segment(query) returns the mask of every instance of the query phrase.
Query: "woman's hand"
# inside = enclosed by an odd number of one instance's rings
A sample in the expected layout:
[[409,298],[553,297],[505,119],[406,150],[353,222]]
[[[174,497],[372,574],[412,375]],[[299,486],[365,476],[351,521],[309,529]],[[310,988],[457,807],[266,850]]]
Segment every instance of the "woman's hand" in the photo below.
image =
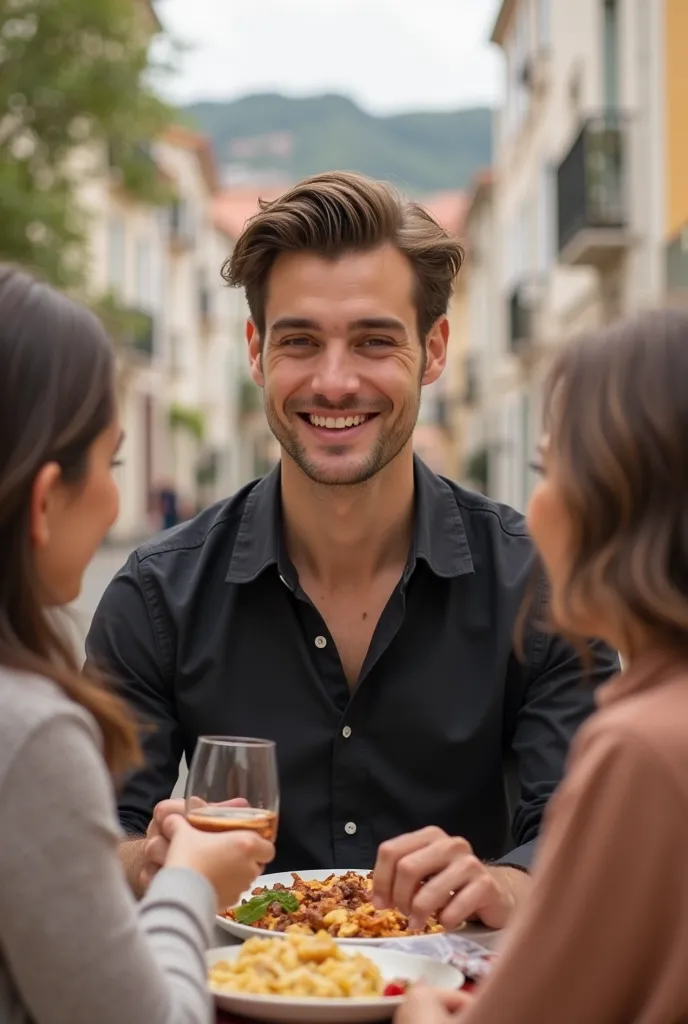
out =
[[458,1019],[462,1011],[471,1005],[476,997],[460,991],[433,989],[423,985],[415,985],[410,989],[407,997],[394,1016],[394,1024],[449,1024]]
[[[165,820],[172,815],[185,815],[186,803],[184,798],[163,800],[156,805],[151,822],[148,827],[142,850],[142,860],[143,864],[138,882],[141,892],[145,892],[158,871],[165,865],[169,850],[169,841],[165,833]],[[247,801],[242,798],[236,798],[225,802],[225,806],[247,806]],[[191,804],[200,806],[204,802],[194,798]]]
[[242,892],[250,888],[257,877],[262,873],[264,865],[272,861],[275,855],[275,846],[256,832],[248,830],[239,830],[216,833],[203,832],[194,828],[180,815],[173,814],[166,817],[162,825],[163,834],[170,844],[165,861],[165,867],[182,867],[197,871],[212,884],[217,894],[218,908],[223,909],[236,904]]

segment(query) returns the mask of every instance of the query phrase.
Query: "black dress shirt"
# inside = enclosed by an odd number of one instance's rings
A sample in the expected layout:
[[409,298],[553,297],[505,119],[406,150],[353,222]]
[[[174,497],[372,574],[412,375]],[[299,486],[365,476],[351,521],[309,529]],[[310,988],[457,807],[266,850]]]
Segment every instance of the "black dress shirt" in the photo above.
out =
[[[106,590],[87,638],[87,659],[114,678],[140,718],[155,726],[142,734],[148,765],[126,783],[118,808],[127,834],[144,833],[156,802],[171,795],[182,754],[190,761],[199,734],[263,736],[276,741],[281,784],[281,811],[275,870],[372,867],[381,841],[432,824],[468,839],[479,858],[528,867],[546,803],[561,778],[571,736],[593,707],[593,686],[618,668],[614,654],[596,643],[592,679],[583,679],[579,657],[567,643],[532,626],[526,629],[524,663],[513,654],[513,627],[533,567],[534,553],[520,514],[438,477],[416,458],[414,533],[407,565],[377,625],[356,688],[350,692],[329,627],[303,591],[282,542],[279,470],[138,549]],[[532,623],[543,611],[543,589]]]

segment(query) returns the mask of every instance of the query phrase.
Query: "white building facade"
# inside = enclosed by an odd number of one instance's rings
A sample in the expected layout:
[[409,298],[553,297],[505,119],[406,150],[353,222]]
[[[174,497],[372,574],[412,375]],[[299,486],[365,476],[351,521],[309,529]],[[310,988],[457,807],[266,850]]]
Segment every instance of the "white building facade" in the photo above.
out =
[[[554,347],[569,335],[658,302],[664,291],[664,204],[662,52],[662,0],[504,0],[491,37],[504,51],[506,87],[504,103],[495,122],[493,294],[475,299],[477,304],[490,323],[483,343],[483,416],[489,421],[490,491],[495,498],[523,508],[533,483],[528,467],[540,431],[542,380]],[[498,313],[490,320],[486,310],[494,306]]]

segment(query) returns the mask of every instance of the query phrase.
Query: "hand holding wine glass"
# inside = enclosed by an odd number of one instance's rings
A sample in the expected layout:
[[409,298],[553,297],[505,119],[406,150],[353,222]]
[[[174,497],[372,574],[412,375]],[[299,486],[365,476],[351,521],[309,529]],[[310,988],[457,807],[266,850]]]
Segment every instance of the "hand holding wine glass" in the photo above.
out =
[[186,785],[185,807],[186,821],[173,813],[160,818],[161,833],[171,844],[164,864],[170,867],[190,867],[204,875],[215,887],[220,908],[233,905],[274,857],[273,841],[276,835],[279,809],[279,789],[275,745],[271,740],[227,737],[201,737],[194,752]]
[[164,836],[170,843],[165,866],[186,868],[196,871],[208,880],[215,890],[218,910],[237,904],[242,892],[250,888],[255,880],[262,872],[264,864],[272,860],[275,852],[273,844],[254,831],[240,830],[213,833],[200,831],[194,828],[181,816],[173,814],[165,819],[162,826]]
[[199,738],[192,760],[186,787],[186,818],[195,828],[208,832],[220,832],[238,830],[250,830],[273,842],[276,836],[279,810],[279,789],[275,743],[269,740],[249,738],[208,736]]

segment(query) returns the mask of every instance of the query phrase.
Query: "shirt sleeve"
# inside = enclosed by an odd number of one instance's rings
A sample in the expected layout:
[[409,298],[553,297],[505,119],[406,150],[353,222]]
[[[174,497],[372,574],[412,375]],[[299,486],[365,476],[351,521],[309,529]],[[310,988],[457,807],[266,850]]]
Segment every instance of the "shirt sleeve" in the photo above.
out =
[[472,1008],[460,1017],[463,1024],[530,1024],[534,1021],[555,1021],[559,1024],[580,1024],[584,1021],[620,1021],[669,1019],[649,1008],[657,982],[677,945],[676,881],[685,873],[686,825],[688,811],[680,791],[656,754],[634,735],[611,737],[599,733],[578,758],[579,767],[555,797],[536,866],[533,892],[509,931],[505,948]]
[[125,832],[130,835],[144,834],[158,802],[169,797],[176,783],[183,750],[181,730],[177,716],[173,690],[174,658],[170,629],[158,596],[148,588],[135,552],[106,589],[95,614],[86,641],[87,664],[91,664],[111,680],[142,724],[141,740],[146,764],[123,782],[118,800],[120,821]]
[[[527,869],[531,868],[544,812],[549,800],[564,776],[570,744],[579,727],[594,712],[596,687],[619,671],[618,655],[598,640],[589,645],[590,666],[586,668],[574,647],[562,637],[531,628],[525,635],[523,664],[514,658],[514,670],[507,679],[506,710],[505,719],[508,731],[506,739],[514,763],[517,791],[511,831],[518,846],[497,863]],[[543,583],[539,605],[535,610],[532,622],[537,623],[546,616],[548,593]]]
[[208,882],[196,873],[180,869],[161,872],[138,910],[127,884],[117,852],[119,836],[110,781],[87,725],[70,713],[55,717],[35,730],[23,746],[4,781],[0,796],[2,808],[2,841],[0,845],[0,947],[9,972],[31,1019],[40,1024],[209,1024],[210,1014],[204,958],[214,919],[214,893]]

